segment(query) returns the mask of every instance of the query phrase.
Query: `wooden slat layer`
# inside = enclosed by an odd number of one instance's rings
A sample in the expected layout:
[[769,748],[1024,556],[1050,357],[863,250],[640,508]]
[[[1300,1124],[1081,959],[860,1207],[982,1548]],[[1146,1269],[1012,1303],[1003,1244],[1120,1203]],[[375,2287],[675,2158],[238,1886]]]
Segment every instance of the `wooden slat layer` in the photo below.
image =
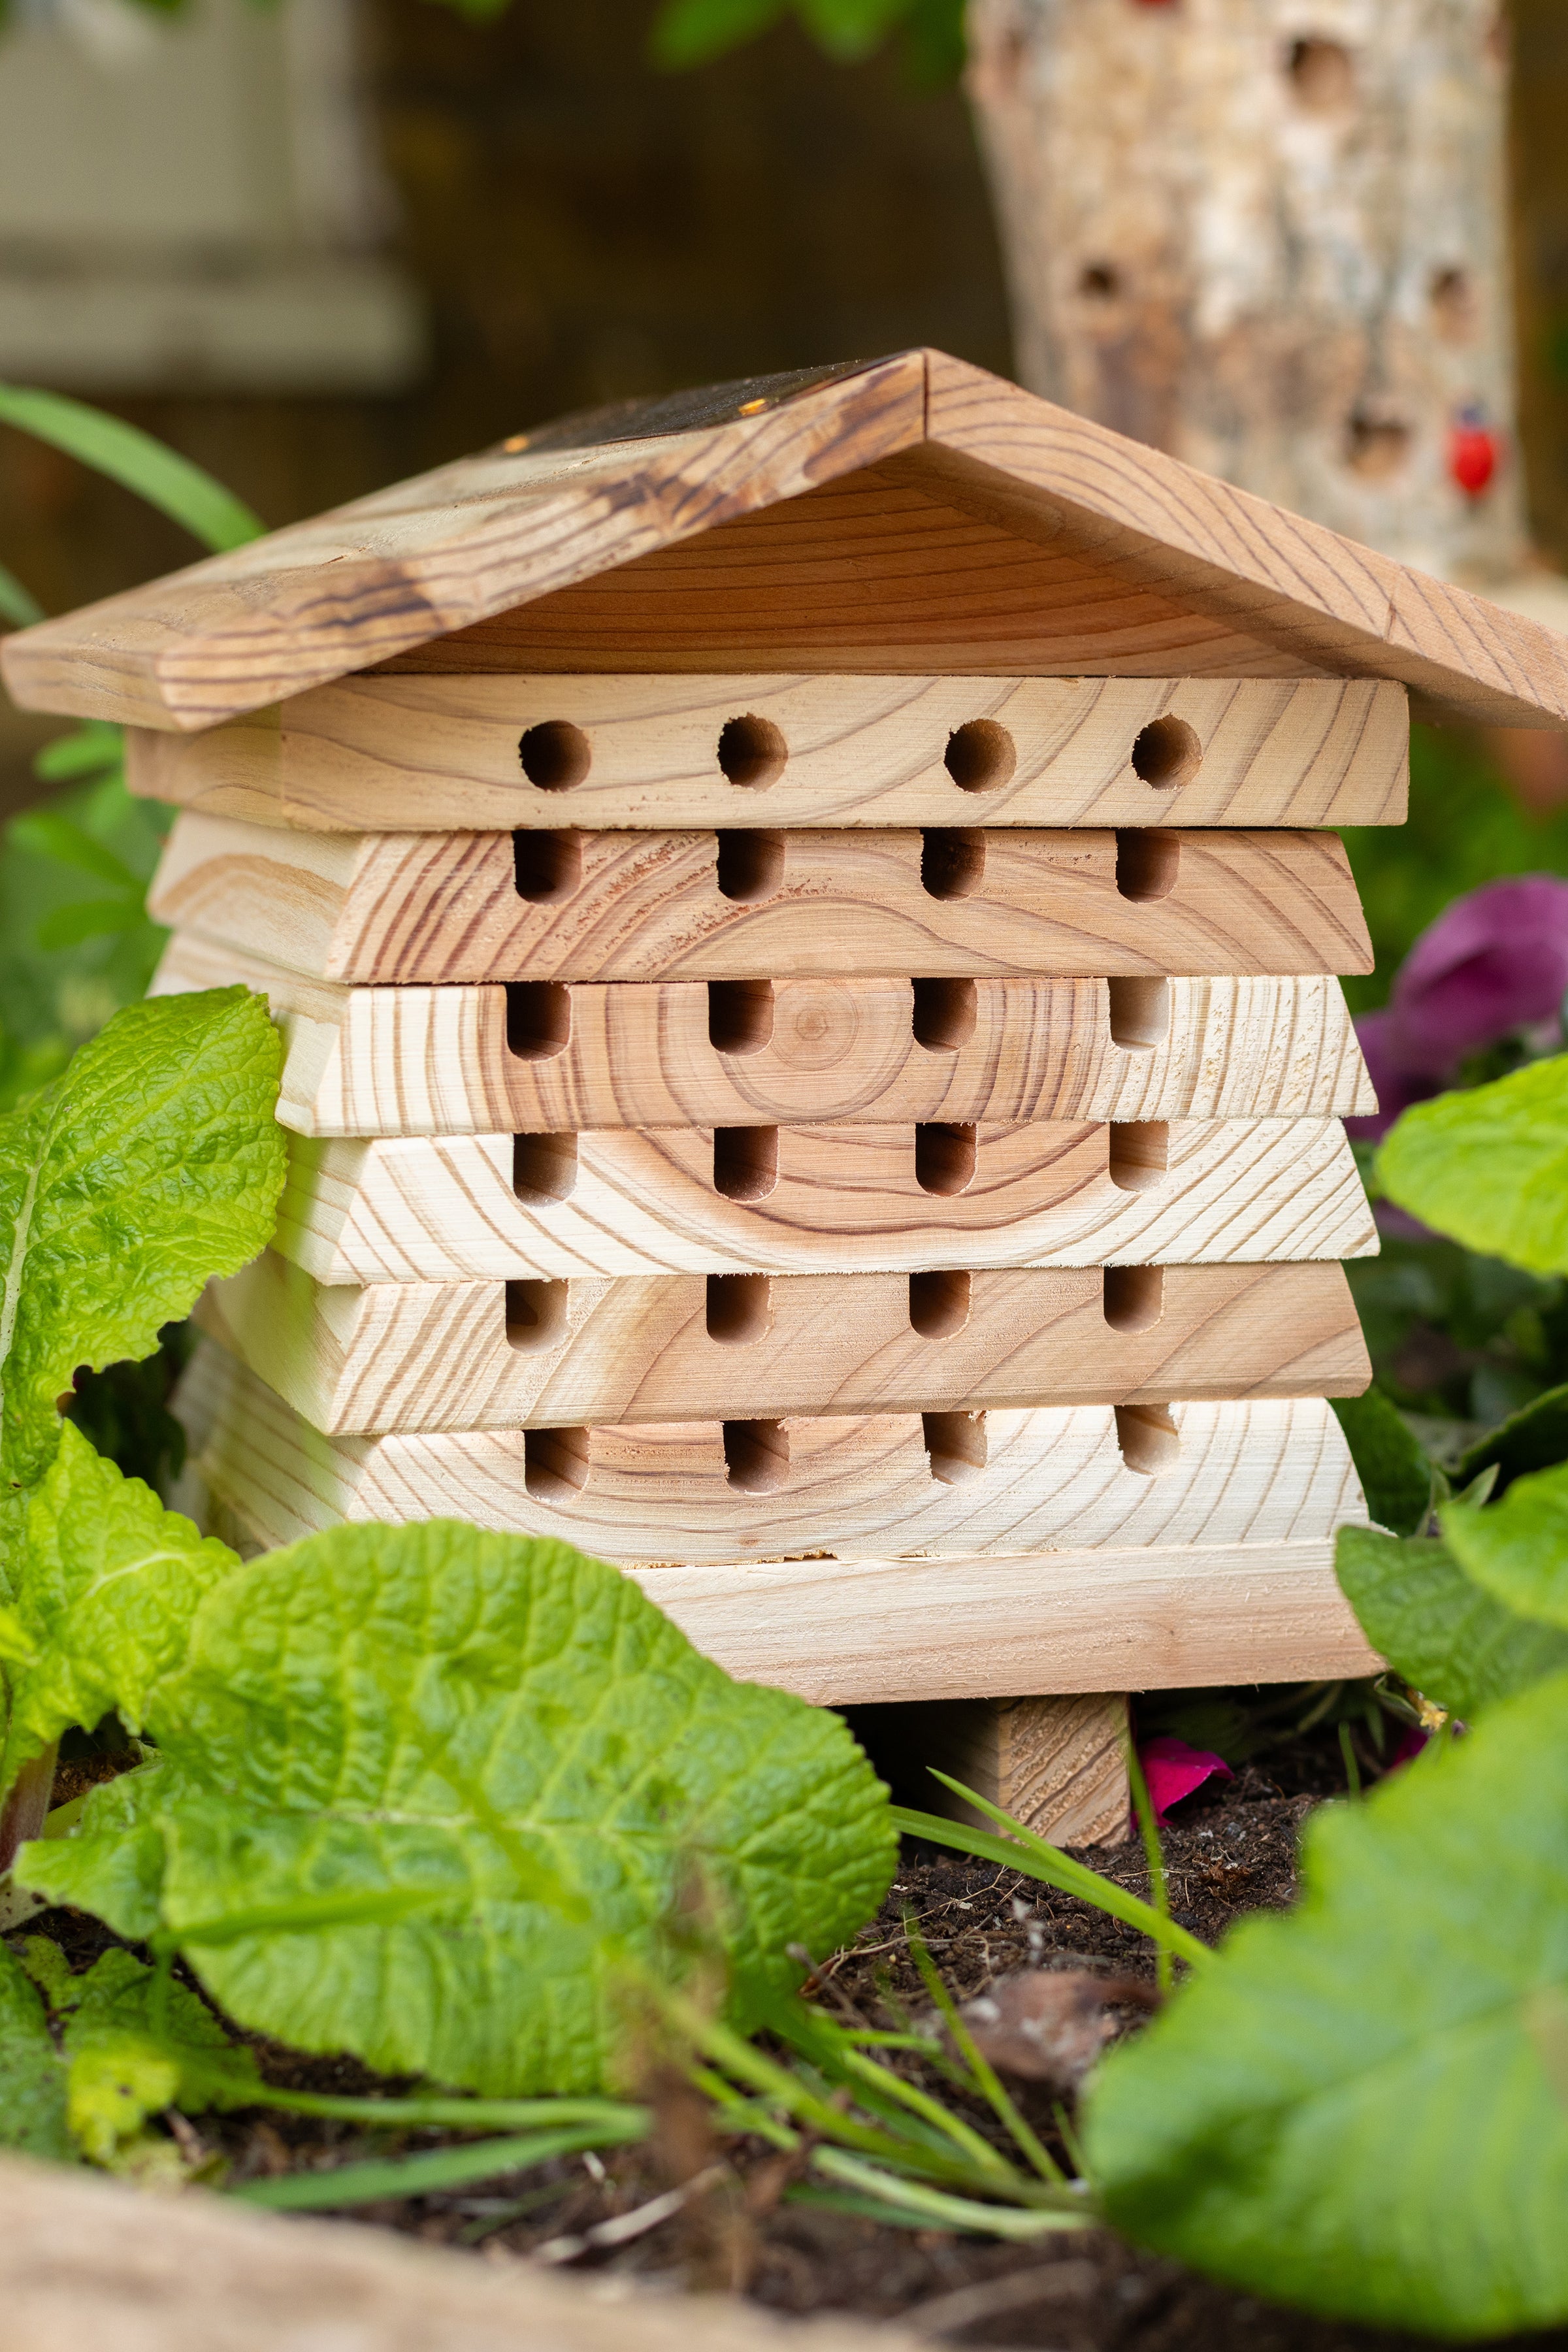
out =
[[1338,982],[1316,977],[933,981],[787,979],[747,992],[698,982],[559,986],[514,994],[510,1049],[507,992],[498,985],[363,989],[312,982],[257,958],[176,934],[159,970],[154,993],[242,982],[267,992],[288,1041],[279,1117],[303,1135],[464,1134],[497,1130],[763,1124],[803,1120],[1352,1116],[1377,1108]]
[[[1376,1230],[1342,1129],[1337,1121],[1180,1121],[1121,1129],[1049,1122],[973,1129],[975,1169],[965,1191],[929,1192],[920,1181],[963,1177],[971,1131],[853,1127],[734,1130],[721,1146],[705,1130],[596,1130],[573,1138],[480,1138],[296,1142],[273,1245],[325,1284],[691,1273],[915,1273],[936,1269],[1162,1263],[1252,1264],[1373,1255]],[[763,1196],[747,1201],[721,1192],[714,1180],[750,1182],[762,1150],[776,1150],[776,1181]]]
[[1035,1269],[942,1274],[763,1277],[639,1276],[551,1283],[325,1286],[270,1251],[237,1276],[208,1288],[196,1319],[321,1430],[355,1434],[668,1420],[1022,1407],[1059,1403],[1142,1404],[1168,1399],[1360,1393],[1372,1373],[1342,1269],[1325,1264],[1094,1270]]
[[[309,831],[505,831],[520,826],[602,829],[922,825],[1318,825],[1402,823],[1408,795],[1408,719],[1405,688],[1386,681],[1182,677],[869,676],[772,671],[734,675],[368,675],[314,690],[193,740],[138,730],[128,745],[132,790],[217,814]],[[540,776],[553,747],[555,782],[535,783],[524,771],[524,738],[538,728],[529,762]]]
[[954,829],[733,834],[689,832],[308,835],[188,812],[177,821],[149,900],[153,914],[217,943],[279,959],[307,976],[358,984],[772,980],[773,975],[847,977],[1316,973],[1371,971],[1373,956],[1344,848],[1333,833],[1262,831]]
[[840,1558],[1187,1543],[1326,1540],[1338,1524],[1365,1519],[1361,1491],[1332,1409],[1318,1399],[1180,1403],[1145,1414],[1088,1405],[948,1416],[934,1427],[918,1416],[888,1415],[583,1427],[549,1433],[476,1432],[357,1437],[322,1434],[222,1349],[205,1345],[182,1387],[180,1407],[202,1475],[273,1543],[339,1519],[395,1521],[450,1515],[486,1528],[561,1538],[620,1563],[657,1560],[719,1563],[826,1550]]

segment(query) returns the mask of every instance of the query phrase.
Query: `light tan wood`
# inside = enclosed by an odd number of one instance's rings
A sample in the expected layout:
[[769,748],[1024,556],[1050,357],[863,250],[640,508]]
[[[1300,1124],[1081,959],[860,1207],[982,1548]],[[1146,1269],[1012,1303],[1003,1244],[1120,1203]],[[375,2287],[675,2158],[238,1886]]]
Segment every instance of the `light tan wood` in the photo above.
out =
[[[1406,693],[1396,684],[1371,681],[1152,677],[798,675],[363,676],[321,688],[191,740],[140,729],[128,740],[132,789],[218,815],[313,831],[718,826],[1290,824],[1391,824],[1404,821],[1409,783]],[[537,774],[553,747],[557,782],[546,788],[523,772],[524,735],[561,726],[528,754]]]
[[196,1319],[321,1430],[359,1433],[780,1415],[914,1412],[1088,1402],[1130,1405],[1166,1400],[1360,1393],[1372,1374],[1342,1268],[1322,1264],[773,1276],[669,1276],[545,1282],[321,1286],[299,1266],[268,1251],[233,1278],[208,1287]]
[[152,914],[215,942],[279,959],[308,976],[363,984],[559,982],[748,981],[791,977],[1272,974],[1370,971],[1373,957],[1346,855],[1337,834],[1292,831],[942,829],[861,832],[308,835],[188,812],[176,823],[148,902]]
[[995,1824],[931,1777],[942,1770],[1054,1843],[1070,1845],[1122,1842],[1129,1833],[1130,1790],[1126,1755],[1129,1728],[1127,1698],[1121,1694],[1083,1694],[1072,1696],[960,1699],[857,1710],[851,1725],[880,1775],[890,1780],[895,1801],[992,1831]]
[[224,1349],[205,1344],[182,1382],[179,1402],[198,1474],[267,1543],[279,1544],[338,1519],[397,1522],[444,1515],[497,1529],[559,1538],[624,1565],[658,1560],[710,1564],[830,1553],[841,1559],[1216,1542],[1258,1547],[1329,1538],[1336,1526],[1366,1518],[1346,1443],[1330,1407],[1319,1398],[1181,1403],[1157,1408],[1054,1407],[971,1414],[805,1416],[570,1428],[352,1436],[322,1433]]
[[[568,1136],[295,1141],[273,1246],[326,1284],[689,1273],[911,1273],[947,1268],[1163,1263],[1246,1264],[1374,1255],[1376,1232],[1347,1140],[1335,1120],[1144,1122],[1115,1129],[1062,1123],[965,1128],[809,1127],[726,1130],[600,1130]],[[727,1196],[714,1181],[765,1183],[776,1150],[776,1181],[757,1200]],[[961,1181],[973,1139],[973,1175],[963,1192],[927,1192],[920,1181]]]
[[572,425],[458,463],[69,616],[11,635],[0,651],[8,690],[20,705],[190,732],[417,648],[419,667],[868,670],[1393,677],[1464,715],[1500,725],[1559,725],[1568,719],[1568,648],[1540,625],[1420,574],[943,355],[913,351],[816,386],[770,386],[740,415],[731,394],[677,431],[671,411],[622,420],[623,440]]
[[[868,2328],[856,2319],[785,2320],[730,2294],[643,2291],[624,2276],[576,2278],[531,2262],[492,2263],[350,2221],[268,2214],[207,2190],[154,2197],[85,2168],[40,2163],[0,2154],[0,2299],[7,2352],[70,2352],[112,2344],[118,2352],[625,2352],[634,2341],[639,2352],[865,2352]],[[921,2336],[878,2323],[878,2352],[918,2352]]]
[[752,990],[689,982],[547,987],[513,992],[511,1051],[503,987],[364,989],[312,982],[254,957],[176,934],[153,982],[153,993],[244,982],[267,993],[287,1039],[279,1118],[303,1135],[372,1135],[760,1124],[801,1120],[1350,1116],[1373,1113],[1377,1104],[1337,980],[1310,977],[932,982],[784,979]]

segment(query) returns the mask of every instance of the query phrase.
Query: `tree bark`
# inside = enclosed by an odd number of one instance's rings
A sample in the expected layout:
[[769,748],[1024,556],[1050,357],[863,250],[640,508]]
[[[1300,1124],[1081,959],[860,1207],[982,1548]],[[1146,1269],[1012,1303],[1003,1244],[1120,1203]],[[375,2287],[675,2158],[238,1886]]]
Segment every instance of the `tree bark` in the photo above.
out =
[[1482,585],[1513,575],[1525,561],[1515,403],[1505,178],[1506,37],[1495,0],[970,0],[970,92],[1004,229],[1021,374],[1032,389],[1428,571]]

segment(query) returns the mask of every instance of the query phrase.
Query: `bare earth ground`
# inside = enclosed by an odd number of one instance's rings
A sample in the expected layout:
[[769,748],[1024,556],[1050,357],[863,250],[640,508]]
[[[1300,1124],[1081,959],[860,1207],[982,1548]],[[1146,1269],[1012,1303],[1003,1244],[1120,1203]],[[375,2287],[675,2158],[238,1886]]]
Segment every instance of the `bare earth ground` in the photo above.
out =
[[[790,2161],[757,2141],[711,2143],[696,2100],[672,2091],[651,2144],[604,2157],[567,2158],[521,2180],[354,2210],[354,2217],[502,2263],[539,2257],[635,2276],[646,2289],[736,2287],[781,2313],[851,2313],[900,2323],[951,2345],[1014,2345],[1047,2352],[1364,2352],[1431,2341],[1318,2322],[1215,2286],[1098,2231],[1015,2247],[935,2231],[908,2231],[784,2201]],[[881,2005],[885,1991],[915,2011],[927,2005],[905,1942],[902,1915],[910,1908],[949,1986],[962,2000],[1020,1966],[1084,1968],[1153,1980],[1152,1958],[1143,1938],[1084,1905],[1004,1870],[928,1849],[909,1850],[887,1905],[854,1947],[823,1962],[814,1981],[826,2004],[879,2026],[897,2021]],[[1173,1911],[1207,1941],[1245,1909],[1287,1905],[1294,1894],[1296,1836],[1314,1801],[1342,1790],[1337,1757],[1323,1741],[1304,1742],[1179,1807],[1164,1835]],[[432,2131],[369,2141],[359,2128],[274,2114],[199,2118],[201,2140],[228,2159],[230,2182],[441,2142]],[[375,2083],[351,2062],[301,2061],[261,2045],[258,2053],[270,2079],[318,2090],[370,2091]],[[701,2174],[709,2183],[667,2219],[615,2246],[577,2243],[598,2224],[632,2212]],[[54,1935],[79,1967],[109,1939],[93,1921],[56,1911],[31,1924]],[[1083,1858],[1141,1893],[1147,1885],[1139,1847],[1089,1849]],[[1568,2352],[1568,2330],[1509,2340],[1541,2352]],[[1049,2103],[1025,2091],[1019,2104],[1042,2133],[1051,2129]]]

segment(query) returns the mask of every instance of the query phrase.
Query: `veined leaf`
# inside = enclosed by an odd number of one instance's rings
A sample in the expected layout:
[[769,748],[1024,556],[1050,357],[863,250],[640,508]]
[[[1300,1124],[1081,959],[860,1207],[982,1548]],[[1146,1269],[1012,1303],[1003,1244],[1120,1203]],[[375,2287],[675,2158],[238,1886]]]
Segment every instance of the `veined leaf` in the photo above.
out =
[[44,2003],[8,1948],[0,1943],[0,2147],[44,2159],[71,2161],[75,2153],[67,2121],[65,2070],[49,2032]]
[[15,1487],[35,1482],[52,1460],[61,1424],[57,1403],[78,1369],[148,1354],[163,1324],[187,1312],[206,1278],[241,1267],[269,1238],[284,1173],[283,1139],[273,1119],[281,1048],[263,1000],[237,988],[154,1000],[121,1010],[43,1093],[0,1119],[0,1478]]
[[1424,1538],[1402,1539],[1375,1529],[1349,1527],[1338,1530],[1335,1571],[1371,1644],[1408,1681],[1447,1711],[1468,1722],[1483,1708],[1568,1669],[1568,1634],[1522,1618],[1466,1573],[1445,1542]]
[[1498,1503],[1479,1509],[1456,1502],[1439,1513],[1445,1539],[1469,1577],[1509,1610],[1555,1629],[1568,1629],[1568,1464],[1516,1479]]
[[69,1423],[65,1424],[54,1464],[27,1500],[25,1540],[14,1570],[15,1601],[0,1608],[0,1674],[9,1705],[0,1758],[0,1795],[9,1789],[21,1765],[47,1749],[73,1724],[89,1727],[114,1708],[131,1731],[141,1730],[153,1690],[183,1663],[197,1604],[205,1591],[238,1563],[237,1556],[218,1541],[203,1538],[189,1520],[167,1509],[141,1480],[127,1480]]
[[212,551],[225,551],[264,535],[266,527],[250,509],[200,467],[136,427],[84,403],[46,391],[0,383],[0,422],[33,435],[132,490],[182,526]]
[[1568,1055],[1557,1055],[1530,1065],[1490,1085],[1443,1096],[1405,1111],[1382,1146],[1376,1166],[1388,1198],[1423,1222],[1482,1254],[1541,1273],[1568,1272]]
[[1293,1914],[1247,1917],[1227,1937],[1216,1965],[1188,1981],[1147,2032],[1105,2058],[1087,2105],[1087,2155],[1112,2221],[1133,2238],[1249,2291],[1331,2315],[1419,2333],[1480,2336],[1548,2326],[1568,2315],[1568,2102],[1561,2077],[1568,1965],[1568,1676],[1500,1705],[1471,1734],[1384,1783],[1363,1803],[1325,1807],[1305,1829],[1302,1902]]
[[1390,1399],[1373,1386],[1359,1397],[1332,1399],[1331,1407],[1345,1434],[1373,1519],[1398,1534],[1412,1534],[1426,1517],[1431,1493],[1431,1465],[1406,1422]]
[[799,1975],[785,1947],[830,1950],[871,1913],[892,1875],[896,1844],[885,1792],[838,1719],[778,1691],[735,1684],[698,1653],[627,1577],[561,1544],[495,1536],[439,1520],[399,1528],[343,1526],[233,1570],[199,1605],[186,1666],[149,1694],[146,1715],[160,1760],[93,1793],[76,1837],[24,1848],[16,1882],[97,1912],[128,1937],[157,1935],[178,1947],[230,2016],[307,2050],[353,2050],[376,2067],[497,2094],[598,2089],[615,2074],[627,1970],[678,1965],[681,1937],[717,1942],[730,1963],[740,2015]]

